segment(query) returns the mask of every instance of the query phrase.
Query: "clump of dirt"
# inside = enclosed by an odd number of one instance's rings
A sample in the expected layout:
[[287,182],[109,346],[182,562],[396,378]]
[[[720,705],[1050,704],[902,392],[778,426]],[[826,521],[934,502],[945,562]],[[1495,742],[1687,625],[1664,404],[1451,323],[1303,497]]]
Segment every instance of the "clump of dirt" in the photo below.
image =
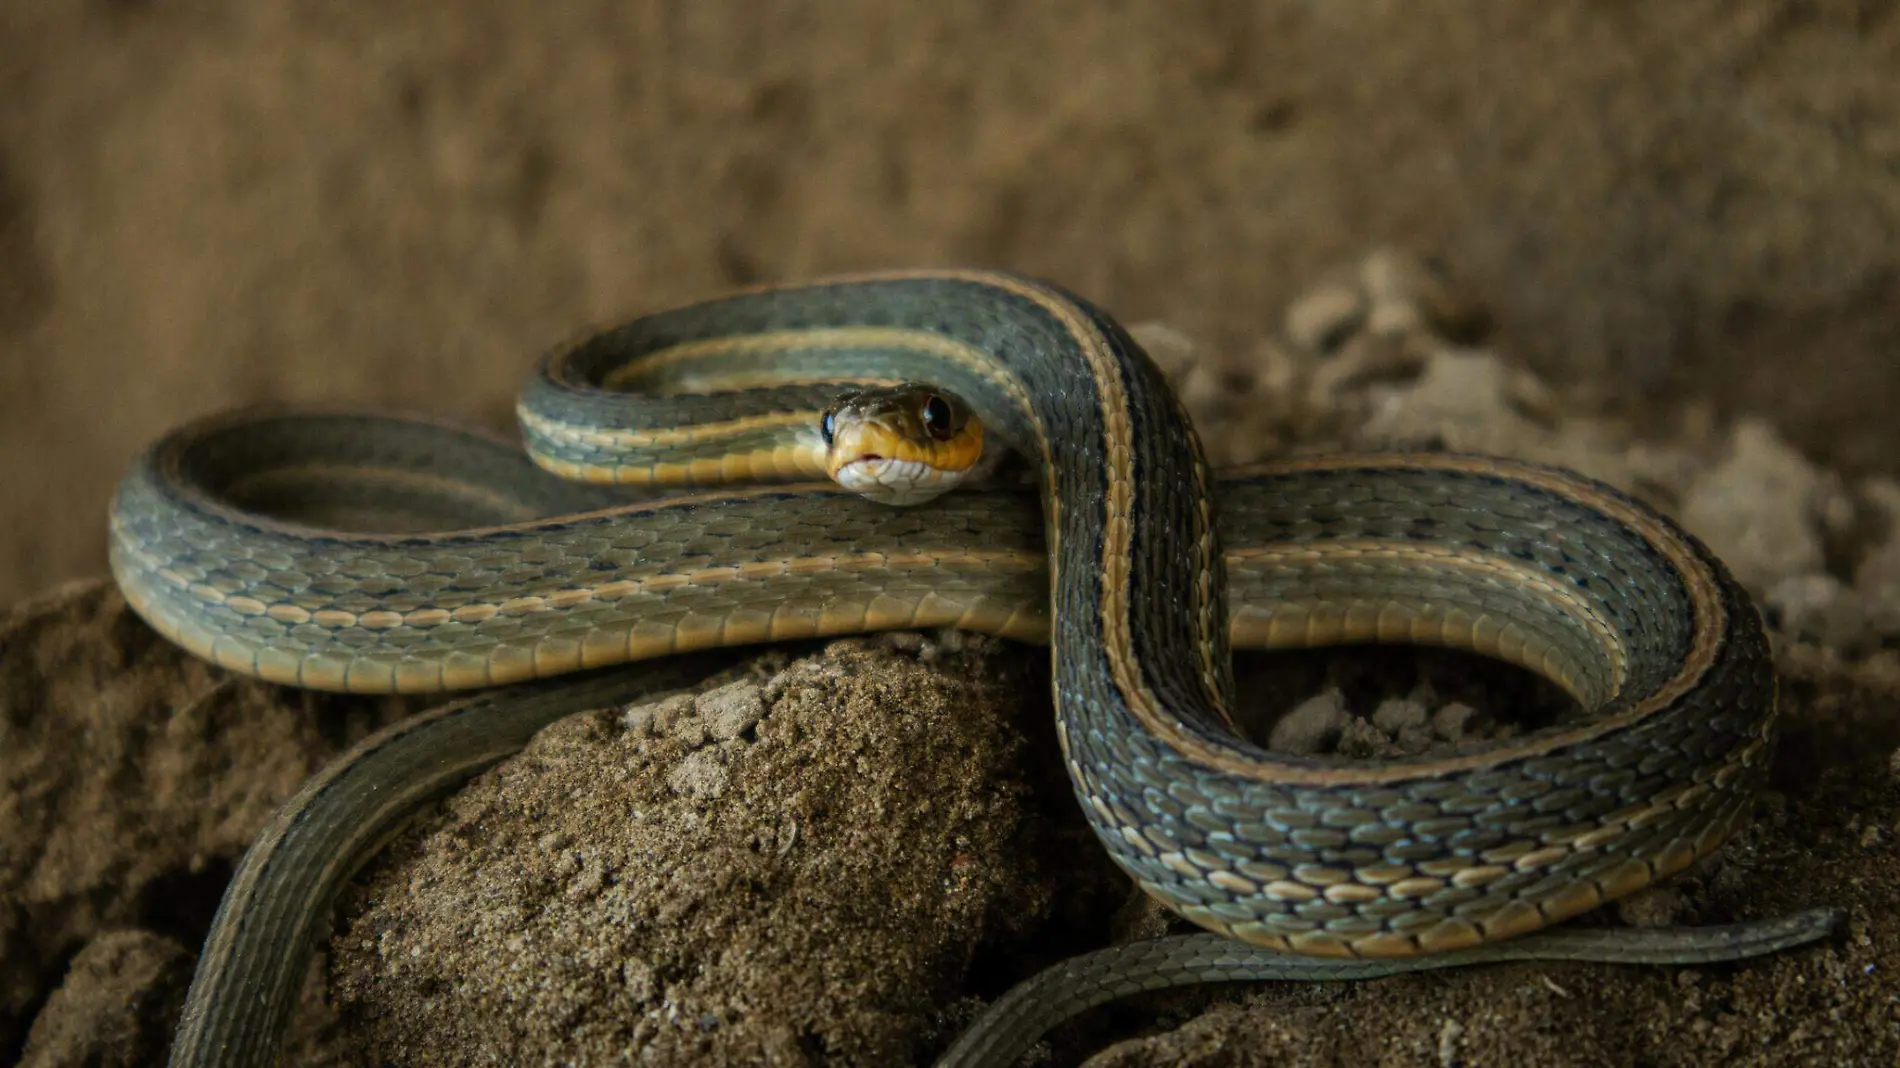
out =
[[130,1067],[158,1062],[166,1051],[181,1012],[190,974],[192,953],[175,940],[143,930],[108,931],[89,941],[70,963],[65,978],[41,1012],[27,1038],[28,1055],[21,1060],[21,1068],[77,1064]]
[[378,1063],[461,1064],[478,1057],[600,1063],[635,1048],[644,1063],[917,1063],[980,953],[1034,936],[1054,906],[1054,827],[1036,814],[1021,723],[1039,692],[1021,656],[998,655],[997,643],[951,638],[902,650],[888,640],[838,642],[816,657],[755,664],[751,677],[651,705],[573,717],[545,731],[518,757],[458,795],[441,814],[398,843],[341,907],[352,917],[332,943],[331,995]]

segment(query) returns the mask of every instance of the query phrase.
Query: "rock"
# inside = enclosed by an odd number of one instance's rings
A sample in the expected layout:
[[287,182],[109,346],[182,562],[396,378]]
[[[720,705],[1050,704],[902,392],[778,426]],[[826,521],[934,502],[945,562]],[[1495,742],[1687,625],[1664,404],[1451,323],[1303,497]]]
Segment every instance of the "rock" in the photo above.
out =
[[1733,428],[1725,458],[1695,481],[1683,502],[1681,518],[1686,527],[1703,539],[1743,584],[1755,590],[1765,590],[1785,577],[1819,572],[1825,566],[1822,539],[1816,523],[1816,507],[1826,488],[1824,476],[1764,422],[1746,419]]
[[89,942],[73,960],[64,979],[35,1019],[19,1063],[21,1068],[131,1068],[163,1062],[191,975],[191,954],[173,940],[142,931],[122,930],[105,933]]
[[[454,795],[442,812],[390,847],[338,910],[344,921],[332,944],[331,995],[378,1061],[452,1065],[480,1060],[604,1063],[636,1048],[643,1064],[803,1063],[813,1045],[844,1063],[911,1064],[979,947],[1020,936],[1051,909],[1048,865],[1060,854],[1043,841],[1047,821],[1029,816],[1018,694],[1038,692],[1018,667],[1004,667],[991,642],[933,665],[880,641],[841,641],[766,680],[747,674],[697,695],[691,715],[642,717],[656,732],[624,730],[625,714],[577,715],[542,732],[528,749]],[[567,845],[549,852],[533,842],[557,826]]]
[[1336,744],[1347,721],[1343,695],[1338,689],[1329,687],[1290,710],[1275,723],[1270,733],[1269,748],[1277,751],[1305,755],[1323,752]]

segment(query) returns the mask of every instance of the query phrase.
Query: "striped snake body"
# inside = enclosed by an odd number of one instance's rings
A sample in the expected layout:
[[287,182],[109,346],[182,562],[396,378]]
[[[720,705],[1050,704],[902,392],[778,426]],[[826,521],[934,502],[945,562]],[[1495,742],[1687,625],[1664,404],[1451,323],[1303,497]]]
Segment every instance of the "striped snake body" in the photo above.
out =
[[[1700,543],[1639,503],[1567,472],[1483,458],[1418,454],[1311,457],[1214,478],[1179,404],[1147,357],[1107,315],[1050,285],[988,271],[884,274],[751,292],[643,318],[551,355],[521,399],[521,423],[536,464],[593,482],[707,482],[823,476],[814,428],[842,383],[930,382],[966,400],[994,436],[1031,459],[1040,475],[1040,510],[1017,493],[959,493],[918,509],[891,509],[815,487],[710,490],[695,497],[631,504],[607,490],[540,477],[510,448],[425,422],[340,414],[227,416],[187,427],[155,445],[122,485],[112,515],[113,570],[133,607],[171,640],[228,668],[292,685],[367,692],[457,690],[521,684],[435,710],[367,741],[304,787],[247,853],[200,959],[173,1064],[248,1064],[271,1057],[329,896],[404,814],[515,748],[551,717],[679,684],[681,665],[570,673],[754,642],[920,626],[957,626],[1051,644],[1058,732],[1077,797],[1102,844],[1140,887],[1213,935],[1081,960],[1013,991],[947,1054],[945,1064],[1003,1064],[1051,1022],[1121,991],[1217,977],[1343,978],[1522,956],[1685,962],[1746,956],[1817,937],[1839,918],[1828,912],[1690,932],[1534,932],[1675,872],[1714,850],[1745,820],[1775,743],[1774,679],[1758,616],[1746,595]],[[1561,684],[1594,715],[1508,741],[1374,764],[1274,754],[1237,735],[1229,643],[1253,648],[1392,641],[1460,646],[1527,666]],[[342,512],[383,533],[349,533],[294,518]]]

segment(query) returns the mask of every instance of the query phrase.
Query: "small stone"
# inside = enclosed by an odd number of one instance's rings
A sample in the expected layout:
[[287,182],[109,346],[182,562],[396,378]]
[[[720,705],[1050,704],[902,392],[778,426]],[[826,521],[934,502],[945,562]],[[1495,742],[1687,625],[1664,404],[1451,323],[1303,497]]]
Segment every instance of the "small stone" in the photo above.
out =
[[1161,321],[1147,321],[1130,326],[1129,334],[1143,349],[1171,382],[1176,382],[1181,375],[1190,371],[1202,362],[1196,358],[1196,346],[1192,338],[1178,328]]
[[1471,735],[1483,729],[1485,718],[1476,708],[1461,702],[1450,702],[1439,709],[1433,716],[1433,729],[1439,738],[1453,742],[1465,741]]
[[643,706],[649,713],[649,722],[661,730],[669,730],[682,719],[693,715],[695,700],[693,694],[676,694],[660,701]]
[[1365,255],[1359,266],[1360,282],[1374,301],[1415,301],[1422,295],[1428,286],[1428,273],[1416,258],[1394,248],[1387,247],[1377,249]]
[[628,733],[640,735],[652,735],[655,718],[654,705],[650,703],[631,707],[623,711],[621,718],[622,729]]
[[1640,927],[1668,926],[1680,922],[1688,907],[1687,897],[1675,887],[1650,887],[1619,900],[1616,905],[1619,918],[1631,926]]
[[1356,287],[1342,282],[1318,287],[1298,299],[1288,308],[1285,321],[1285,333],[1294,344],[1310,351],[1325,352],[1333,349],[1363,321],[1366,313],[1365,295]]
[[1516,412],[1508,395],[1512,372],[1491,351],[1438,349],[1429,353],[1416,380],[1402,386],[1379,385],[1372,388],[1373,412],[1360,432],[1364,439],[1404,447],[1419,447],[1439,444],[1456,449],[1510,453],[1512,443],[1536,439],[1536,426]]
[[1763,595],[1762,602],[1780,632],[1789,637],[1817,642],[1832,649],[1854,648],[1865,643],[1872,629],[1864,599],[1858,591],[1849,588],[1829,574],[1815,572],[1786,577],[1770,586]]
[[1427,724],[1422,724],[1404,726],[1397,734],[1396,741],[1399,749],[1406,755],[1418,755],[1435,747],[1440,742]]
[[1396,336],[1427,330],[1425,315],[1416,303],[1395,301],[1375,303],[1365,321],[1366,332],[1378,336]]
[[1183,404],[1192,412],[1214,411],[1237,394],[1245,395],[1247,384],[1234,376],[1222,374],[1202,363],[1187,371],[1177,392]]
[[1256,341],[1246,364],[1252,371],[1257,391],[1265,396],[1284,399],[1294,396],[1296,384],[1302,376],[1304,363],[1287,344],[1271,336],[1264,336]]
[[1860,517],[1860,512],[1853,498],[1841,480],[1836,477],[1824,479],[1814,509],[1817,519],[1828,533],[1835,536],[1845,536],[1852,530]]
[[1744,419],[1731,431],[1727,458],[1697,479],[1684,497],[1681,516],[1685,526],[1702,538],[1745,586],[1764,591],[1786,576],[1822,572],[1826,563],[1814,508],[1824,500],[1825,476],[1763,420]]
[[729,782],[730,774],[723,761],[720,751],[715,748],[705,748],[689,753],[667,776],[668,786],[681,796],[702,800],[716,799],[722,795]]
[[1269,748],[1283,752],[1306,755],[1324,752],[1337,741],[1347,721],[1343,695],[1337,688],[1328,688],[1284,714],[1272,728],[1269,739]]
[[1466,1028],[1457,1020],[1446,1017],[1441,1026],[1436,1049],[1438,1062],[1441,1068],[1456,1068],[1460,1063],[1460,1049]]
[[1861,500],[1882,516],[1887,523],[1895,527],[1900,527],[1900,481],[1880,476],[1871,476],[1861,481],[1857,487]]
[[720,741],[733,741],[754,726],[765,715],[765,704],[758,685],[749,680],[741,680],[700,695],[695,702],[696,709],[708,722],[708,732],[713,739]]
[[1423,257],[1394,248],[1381,248],[1362,259],[1358,276],[1372,308],[1366,328],[1371,334],[1392,328],[1438,334],[1468,330],[1483,320],[1483,312],[1440,267]]
[[896,631],[882,634],[882,644],[889,648],[914,654],[924,650],[926,639],[921,633],[914,631]]
[[606,884],[607,874],[603,865],[597,860],[589,860],[582,867],[578,875],[569,884],[565,892],[570,898],[589,898],[598,894]]
[[1869,628],[1883,636],[1900,636],[1900,529],[1896,529],[1886,541],[1865,553],[1854,570],[1854,589]]
[[131,1065],[161,1063],[191,975],[190,955],[177,942],[145,931],[129,930],[98,934],[72,958],[61,981],[33,1021],[18,1063],[24,1065]]
[[1396,735],[1409,727],[1418,727],[1426,724],[1428,713],[1425,705],[1408,697],[1392,697],[1381,702],[1372,715],[1372,722],[1381,729]]
[[1388,734],[1366,720],[1358,717],[1348,717],[1343,725],[1334,751],[1337,755],[1352,759],[1390,759],[1403,755],[1403,751]]

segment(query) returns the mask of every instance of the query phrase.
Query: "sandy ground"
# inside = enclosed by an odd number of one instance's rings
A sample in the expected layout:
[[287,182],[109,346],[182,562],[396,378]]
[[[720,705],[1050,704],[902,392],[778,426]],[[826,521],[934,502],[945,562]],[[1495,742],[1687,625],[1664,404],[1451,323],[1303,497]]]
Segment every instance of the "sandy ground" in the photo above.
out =
[[[232,862],[271,805],[327,756],[401,711],[230,683],[172,653],[97,585],[45,592],[102,571],[104,501],[136,448],[183,418],[249,400],[318,400],[420,408],[499,427],[531,355],[583,328],[742,283],[885,265],[991,263],[1058,278],[1149,330],[1219,455],[1242,458],[1291,444],[1400,440],[1559,460],[1646,494],[1714,543],[1764,602],[1779,642],[1789,733],[1760,828],[1661,911],[1690,923],[1834,901],[1857,922],[1839,945],[1755,966],[1674,974],[1526,966],[1376,985],[1154,998],[1057,1037],[1058,1064],[1158,1022],[1165,1033],[1100,1055],[1112,1064],[1893,1063],[1899,1044],[1893,923],[1900,561],[1891,547],[1899,391],[1900,33],[1884,4],[1667,4],[1396,4],[1010,5],[474,3],[443,10],[0,0],[0,474],[14,518],[0,533],[0,599],[29,598],[0,631],[0,1058],[28,1049],[33,1063],[143,1063],[162,1045],[190,957]],[[1117,884],[1083,848],[1025,866],[1019,832],[1085,843],[1049,754],[1046,705],[1007,696],[1041,669],[1021,652],[856,646],[758,670],[790,737],[826,724],[949,820],[993,814],[958,852],[892,852],[919,888],[835,976],[803,957],[806,881],[866,886],[811,842],[694,905],[705,924],[644,949],[594,945],[632,967],[607,1002],[580,983],[528,997],[499,986],[465,991],[480,1041],[537,1048],[551,1031],[658,1043],[672,1060],[890,1063],[926,1053],[1025,966],[1155,922],[1122,914]],[[387,961],[429,941],[426,905],[369,889],[326,966],[331,1009],[304,1020],[299,1057],[456,1058],[441,1036],[409,1031],[442,982]],[[731,859],[799,818],[750,786],[786,757],[767,741],[704,740],[685,714],[660,717],[625,784],[686,807],[657,821]],[[396,850],[368,887],[489,879],[421,838]],[[946,779],[847,718],[908,722],[908,743],[983,754],[985,771]],[[837,788],[834,846],[857,850],[892,809],[889,793]],[[1407,259],[1353,259],[1381,244],[1437,256],[1463,284],[1450,293],[1408,280]],[[668,786],[665,762],[704,752],[728,777],[717,798]],[[518,892],[587,882],[523,837]],[[472,788],[443,819],[476,820],[492,783]],[[545,746],[635,744],[605,727]]]

